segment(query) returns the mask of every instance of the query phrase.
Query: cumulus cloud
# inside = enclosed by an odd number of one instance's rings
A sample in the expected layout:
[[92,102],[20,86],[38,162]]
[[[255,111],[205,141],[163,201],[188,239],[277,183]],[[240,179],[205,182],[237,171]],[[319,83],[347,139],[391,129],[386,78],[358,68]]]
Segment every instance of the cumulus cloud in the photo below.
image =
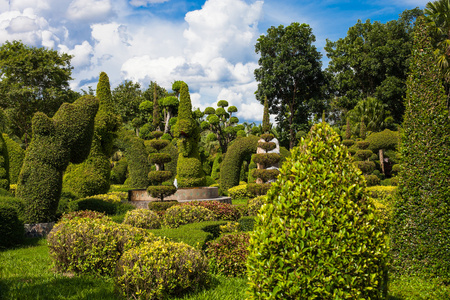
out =
[[112,15],[112,7],[111,0],[73,0],[70,4],[67,11],[67,15],[69,19],[77,21],[94,21],[98,22],[107,18]]
[[129,2],[132,6],[139,7],[146,7],[152,4],[157,4],[167,2],[170,0],[133,0]]
[[73,67],[76,68],[82,68],[87,66],[90,65],[91,61],[91,57],[93,56],[93,47],[86,41],[85,40],[82,44],[78,45],[77,45],[72,49],[70,50],[67,46],[63,45],[59,45],[60,51],[69,54],[73,56],[72,60],[71,61]]

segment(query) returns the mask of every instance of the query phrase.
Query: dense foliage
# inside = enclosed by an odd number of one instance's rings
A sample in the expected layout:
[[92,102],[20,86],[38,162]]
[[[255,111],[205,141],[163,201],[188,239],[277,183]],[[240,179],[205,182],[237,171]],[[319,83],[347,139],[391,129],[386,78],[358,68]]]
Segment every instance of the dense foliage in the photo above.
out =
[[265,202],[256,218],[255,228],[250,239],[250,252],[248,260],[249,291],[250,299],[355,299],[364,298],[379,299],[386,295],[387,273],[386,267],[388,251],[379,221],[375,217],[375,210],[366,192],[362,175],[350,162],[346,147],[340,146],[340,137],[325,123],[319,123],[314,126],[308,136],[298,147],[293,149],[291,157],[283,164],[280,175],[267,194]]
[[3,137],[4,136],[0,134],[0,188],[5,190],[9,190],[10,181],[9,178],[9,157],[8,152],[7,145]]
[[157,229],[161,227],[161,221],[158,215],[154,212],[148,209],[136,209],[127,212],[124,219],[123,224],[127,224],[131,225],[135,227],[147,229]]
[[19,215],[17,209],[8,203],[0,202],[0,237],[1,235],[0,244],[0,249],[9,247],[14,246],[22,242],[24,237],[24,226],[23,222],[19,219]]
[[25,151],[21,148],[19,144],[10,138],[7,134],[3,134],[3,138],[6,144],[6,147],[8,151],[9,167],[9,178],[10,184],[16,184],[20,173],[25,155]]
[[408,89],[405,104],[406,108],[401,139],[401,147],[402,167],[399,174],[399,198],[396,205],[392,239],[395,262],[398,272],[420,272],[440,277],[446,280],[450,280],[450,254],[447,250],[449,246],[450,236],[450,225],[449,221],[450,207],[450,119],[443,87],[439,75],[439,70],[435,63],[428,33],[423,25],[418,25],[415,33],[413,57],[411,64],[411,73],[407,82]]
[[84,96],[72,104],[64,103],[51,119],[42,113],[36,113],[33,119],[33,138],[26,153],[18,183],[16,195],[27,201],[26,216],[26,222],[33,223],[54,221],[62,188],[62,179],[63,173],[70,162],[75,163],[80,163],[89,155],[94,128],[94,119],[98,109],[98,100],[91,96]]

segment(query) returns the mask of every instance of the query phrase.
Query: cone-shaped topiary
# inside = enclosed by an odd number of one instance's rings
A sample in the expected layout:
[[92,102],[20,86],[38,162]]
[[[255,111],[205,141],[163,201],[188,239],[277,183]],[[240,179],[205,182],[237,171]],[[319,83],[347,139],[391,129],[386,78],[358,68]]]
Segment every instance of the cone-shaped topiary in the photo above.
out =
[[339,137],[326,122],[314,125],[306,140],[302,140],[300,146],[293,149],[291,155],[282,166],[281,174],[268,192],[264,204],[259,212],[250,240],[250,253],[247,261],[250,299],[381,299],[386,291],[386,265],[388,250],[379,222],[375,216],[375,209],[365,190],[365,182],[361,172],[351,164],[346,147],[342,147]]
[[188,85],[182,82],[180,90],[180,102],[177,122],[174,131],[174,135],[178,140],[178,151],[177,174],[176,179],[180,188],[187,187],[197,187],[204,186],[206,182],[205,177],[200,158],[198,143],[200,138],[199,129],[197,123],[192,114],[192,106],[189,93]]
[[268,101],[267,96],[265,96],[264,103],[264,108],[262,124],[262,129],[263,133],[268,133],[270,129],[270,119],[269,114]]
[[113,113],[114,110],[112,100],[109,79],[106,73],[102,72],[100,75],[97,87],[97,97],[100,103],[99,110],[95,119],[95,127],[91,150],[88,158],[81,165],[71,165],[64,176],[64,184],[66,188],[80,197],[85,197],[94,195],[107,193],[110,186],[110,178],[111,168],[109,158],[111,154],[113,145],[113,141],[116,136],[116,132],[120,123],[119,117]]
[[395,266],[400,273],[420,273],[439,277],[447,283],[450,279],[450,219],[450,122],[447,98],[442,86],[442,82],[427,32],[423,25],[423,21],[419,21],[416,25],[409,77],[407,81],[407,91],[405,105],[405,112],[400,150],[402,159],[399,175],[399,195],[394,212],[392,232],[392,241]]
[[33,138],[27,150],[18,182],[16,195],[26,201],[26,223],[36,223],[54,221],[62,188],[62,176],[69,163],[81,163],[89,155],[94,128],[94,121],[98,108],[98,100],[91,96],[84,96],[72,104],[64,103],[52,118],[48,118],[44,113],[36,113],[32,120]]

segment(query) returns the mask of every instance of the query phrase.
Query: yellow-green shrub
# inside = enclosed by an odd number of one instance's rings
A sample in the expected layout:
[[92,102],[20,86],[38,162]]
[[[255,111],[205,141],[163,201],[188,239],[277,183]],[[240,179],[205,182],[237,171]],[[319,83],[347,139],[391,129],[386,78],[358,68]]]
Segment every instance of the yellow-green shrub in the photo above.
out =
[[228,194],[233,200],[236,199],[242,199],[247,198],[250,196],[247,189],[247,184],[242,184],[228,189]]
[[124,253],[118,264],[117,273],[117,284],[122,291],[123,295],[129,299],[165,299],[170,295],[177,295],[188,290],[200,288],[208,284],[210,279],[208,271],[208,261],[202,252],[186,244],[173,242],[162,240],[158,240],[153,242],[144,244],[140,247],[131,249]]
[[176,228],[182,225],[196,222],[209,221],[214,219],[214,213],[210,210],[204,207],[199,206],[181,205],[176,205],[178,206],[173,206],[167,209],[164,215],[164,225],[171,228]]
[[131,225],[135,227],[147,229],[157,229],[161,228],[161,221],[158,215],[154,212],[150,210],[146,209],[136,209],[127,212],[124,219],[123,224],[127,224]]
[[250,216],[256,216],[264,203],[265,199],[266,196],[259,196],[248,200],[247,204],[248,214]]
[[105,218],[100,219],[80,218],[62,221],[56,224],[48,236],[49,252],[57,270],[63,272],[102,274],[112,275],[115,269],[117,262],[125,250],[133,248],[146,241],[151,241],[155,239],[154,235],[145,230],[128,225],[116,223],[109,219]]

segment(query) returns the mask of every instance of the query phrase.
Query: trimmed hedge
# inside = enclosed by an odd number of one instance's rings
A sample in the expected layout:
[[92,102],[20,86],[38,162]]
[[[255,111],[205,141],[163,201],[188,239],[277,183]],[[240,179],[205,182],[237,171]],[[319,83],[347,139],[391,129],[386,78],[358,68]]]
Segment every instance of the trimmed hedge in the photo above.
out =
[[24,226],[23,222],[19,219],[19,215],[17,209],[8,203],[0,202],[0,249],[4,248],[8,248],[19,244],[23,241],[24,237]]
[[9,190],[10,181],[9,178],[9,159],[7,145],[4,140],[3,135],[0,135],[0,188],[5,190]]
[[381,132],[373,133],[366,138],[366,141],[370,143],[368,149],[371,150],[377,154],[380,149],[387,150],[396,150],[399,144],[400,140],[400,136],[398,132],[396,131],[392,131],[388,129],[385,129],[385,130]]
[[252,154],[256,152],[257,145],[259,137],[251,135],[252,136],[237,138],[231,146],[229,147],[227,152],[222,163],[222,168],[220,174],[220,187],[222,191],[226,191],[230,188],[238,185],[239,181],[241,166],[244,160],[249,160]]
[[415,27],[415,36],[410,68],[410,75],[407,81],[407,94],[405,104],[405,111],[400,149],[402,158],[398,184],[398,196],[394,213],[391,239],[394,257],[394,265],[396,270],[401,273],[419,273],[437,277],[447,283],[450,279],[450,171],[450,122],[447,96],[442,85],[442,79],[439,75],[440,71],[435,61],[433,50],[427,30],[422,19],[417,19]]
[[127,158],[128,166],[128,177],[125,182],[125,185],[131,188],[147,188],[149,182],[148,178],[148,174],[150,170],[150,166],[148,162],[148,153],[143,140],[135,136],[135,135],[132,131],[122,130],[119,133],[119,138],[121,143],[121,147],[125,152],[125,157]]
[[231,200],[240,199],[244,199],[250,197],[250,195],[247,189],[247,184],[240,184],[242,185],[238,185],[229,189],[228,190],[228,195],[233,199]]
[[161,228],[161,221],[158,215],[154,212],[150,210],[146,209],[135,209],[127,212],[124,219],[123,224],[127,224],[136,227],[146,229],[156,229]]
[[16,184],[18,180],[19,174],[22,167],[23,162],[25,155],[25,150],[21,148],[19,144],[10,138],[7,134],[3,133],[3,138],[5,142],[8,151],[9,165],[9,174],[10,184]]
[[181,205],[176,205],[178,206],[173,206],[167,209],[164,215],[164,225],[171,228],[176,228],[183,225],[196,222],[209,221],[214,220],[215,217],[212,211],[204,207],[199,206]]
[[45,114],[39,112],[35,114],[32,121],[33,137],[27,150],[18,182],[16,195],[27,202],[26,223],[37,223],[54,221],[62,188],[62,176],[69,163],[80,163],[89,155],[94,128],[94,119],[98,109],[98,101],[95,97],[87,95],[80,98],[72,104],[64,103],[52,118],[48,118]]
[[126,157],[124,157],[115,163],[113,168],[111,169],[110,182],[112,184],[124,184],[125,180],[126,180],[128,171],[127,172],[128,167],[128,163]]
[[265,183],[271,180],[272,180],[276,179],[280,172],[276,169],[256,169],[252,170],[253,174],[251,175],[255,178],[259,178]]
[[239,211],[234,205],[217,201],[191,201],[181,204],[182,205],[197,206],[201,206],[208,209],[213,212],[215,220],[222,220],[235,221],[239,219],[240,215]]

